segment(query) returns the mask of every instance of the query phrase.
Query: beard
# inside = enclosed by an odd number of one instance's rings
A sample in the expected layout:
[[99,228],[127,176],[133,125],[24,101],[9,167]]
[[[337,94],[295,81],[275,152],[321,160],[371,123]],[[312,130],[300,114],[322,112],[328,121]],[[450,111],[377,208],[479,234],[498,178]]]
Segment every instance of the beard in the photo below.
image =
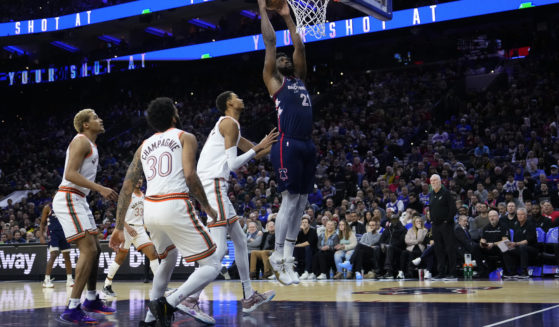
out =
[[283,76],[293,76],[294,74],[294,70],[293,66],[288,66],[290,67],[285,66],[277,69]]

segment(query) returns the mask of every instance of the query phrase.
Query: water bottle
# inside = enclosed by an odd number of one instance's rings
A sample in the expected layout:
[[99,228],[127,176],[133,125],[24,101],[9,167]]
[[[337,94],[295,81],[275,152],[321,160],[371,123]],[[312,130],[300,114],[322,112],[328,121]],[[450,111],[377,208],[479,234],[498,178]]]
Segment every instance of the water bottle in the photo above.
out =
[[468,270],[469,276],[469,280],[472,280],[473,278],[473,265],[471,262],[469,265],[469,272]]
[[464,279],[467,280],[468,278],[468,266],[465,262],[463,266],[463,271]]

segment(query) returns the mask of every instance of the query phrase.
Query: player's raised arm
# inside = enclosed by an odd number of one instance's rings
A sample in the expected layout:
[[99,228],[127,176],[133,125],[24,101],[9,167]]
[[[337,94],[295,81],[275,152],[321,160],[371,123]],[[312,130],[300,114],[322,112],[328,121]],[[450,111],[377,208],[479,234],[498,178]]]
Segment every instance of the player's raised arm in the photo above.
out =
[[293,43],[294,49],[293,58],[293,62],[295,70],[295,76],[300,79],[304,81],[306,77],[307,71],[306,57],[305,50],[305,46],[300,35],[297,31],[296,26],[291,16],[289,6],[286,1],[283,6],[278,12],[284,20],[288,28]]
[[210,206],[206,195],[196,170],[196,159],[197,143],[195,135],[186,132],[181,134],[180,139],[183,148],[182,157],[183,173],[190,192],[200,204],[203,210],[212,218],[216,219],[217,215],[216,211]]
[[276,38],[275,31],[269,19],[266,7],[266,0],[258,0],[259,8],[261,19],[261,27],[263,40],[266,48],[263,72],[263,79],[268,91],[272,95],[281,87],[282,81],[277,71],[276,62]]
[[224,137],[225,151],[228,165],[231,170],[236,170],[261,152],[266,150],[276,141],[278,133],[277,133],[275,128],[267,135],[263,138],[261,142],[256,145],[244,138],[239,139],[238,147],[245,152],[242,156],[237,156],[237,147],[235,144],[239,134],[238,126],[231,119],[224,119],[220,124],[220,132]]
[[82,175],[79,172],[82,166],[84,160],[91,150],[91,146],[86,137],[77,137],[70,143],[69,150],[69,154],[67,167],[65,171],[65,178],[72,183],[98,192],[106,199],[111,200],[117,200],[117,195],[115,191],[87,179]]

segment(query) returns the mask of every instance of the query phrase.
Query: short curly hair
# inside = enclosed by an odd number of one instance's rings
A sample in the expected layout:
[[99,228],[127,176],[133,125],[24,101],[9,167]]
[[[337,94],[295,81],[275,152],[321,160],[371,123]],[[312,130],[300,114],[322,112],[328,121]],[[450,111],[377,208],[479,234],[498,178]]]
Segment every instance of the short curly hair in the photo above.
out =
[[83,129],[83,124],[89,121],[93,114],[95,113],[93,109],[85,109],[81,110],[75,115],[73,123],[75,129],[78,133],[82,133],[84,128]]
[[157,131],[160,132],[165,131],[171,127],[173,118],[175,115],[175,111],[176,109],[173,102],[170,98],[166,97],[158,97],[150,102],[148,106],[147,113],[147,120],[149,125]]

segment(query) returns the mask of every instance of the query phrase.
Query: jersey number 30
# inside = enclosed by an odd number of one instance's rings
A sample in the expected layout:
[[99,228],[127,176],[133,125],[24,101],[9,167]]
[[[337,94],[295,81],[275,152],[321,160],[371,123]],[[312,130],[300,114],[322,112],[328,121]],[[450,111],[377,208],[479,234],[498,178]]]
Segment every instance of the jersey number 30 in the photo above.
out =
[[157,174],[161,177],[166,177],[171,173],[172,169],[172,157],[170,152],[164,152],[160,154],[159,158],[154,157],[156,156],[151,156],[147,158],[147,163],[150,171],[149,176],[146,177],[148,181],[152,180]]

